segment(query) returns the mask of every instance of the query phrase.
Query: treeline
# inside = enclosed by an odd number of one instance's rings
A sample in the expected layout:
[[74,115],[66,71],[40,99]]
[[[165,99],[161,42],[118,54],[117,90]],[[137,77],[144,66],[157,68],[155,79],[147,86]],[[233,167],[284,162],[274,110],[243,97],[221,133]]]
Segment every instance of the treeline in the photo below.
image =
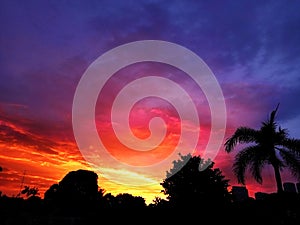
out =
[[[126,193],[121,193],[115,196],[98,186],[98,175],[92,171],[83,170],[71,171],[59,182],[51,186],[45,193],[43,198],[39,197],[37,188],[25,187],[19,195],[15,197],[0,196],[0,224],[7,225],[18,224],[27,225],[40,224],[45,225],[70,224],[74,225],[81,224],[94,224],[94,221],[108,219],[112,221],[132,222],[142,215],[153,218],[159,216],[176,221],[177,215],[185,216],[187,220],[198,217],[202,220],[208,220],[213,223],[220,220],[234,224],[300,224],[300,194],[288,193],[274,194],[261,201],[250,199],[240,202],[233,201],[232,194],[228,189],[229,183],[219,168],[215,168],[213,162],[203,160],[198,156],[187,155],[174,162],[173,168],[167,172],[166,178],[161,182],[162,192],[166,195],[166,199],[155,198],[152,203],[147,205],[144,198]],[[199,167],[206,168],[199,171]]]

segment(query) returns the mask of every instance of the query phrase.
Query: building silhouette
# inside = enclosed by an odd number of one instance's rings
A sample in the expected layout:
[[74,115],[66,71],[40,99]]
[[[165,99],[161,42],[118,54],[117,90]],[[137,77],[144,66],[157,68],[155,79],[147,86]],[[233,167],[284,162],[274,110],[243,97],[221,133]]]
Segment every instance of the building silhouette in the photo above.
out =
[[237,202],[244,201],[249,199],[249,196],[247,188],[243,186],[233,186],[231,191],[232,193],[233,201]]
[[268,193],[260,192],[256,192],[255,195],[255,200],[262,200],[266,199],[269,194]]
[[296,187],[295,183],[290,182],[287,182],[283,183],[283,188],[285,192],[293,193],[297,193],[296,188]]
[[300,193],[300,182],[296,183],[297,191],[299,195]]

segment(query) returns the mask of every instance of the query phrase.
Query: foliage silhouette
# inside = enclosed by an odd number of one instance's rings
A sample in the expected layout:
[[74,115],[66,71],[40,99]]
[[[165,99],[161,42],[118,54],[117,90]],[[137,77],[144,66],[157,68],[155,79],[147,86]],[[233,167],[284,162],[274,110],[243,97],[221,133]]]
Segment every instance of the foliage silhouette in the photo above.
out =
[[[173,161],[173,168],[167,172],[167,177],[161,184],[164,189],[163,192],[168,198],[170,207],[179,208],[199,208],[204,209],[211,206],[218,207],[222,207],[231,202],[231,196],[228,190],[229,182],[222,174],[221,170],[218,168],[213,168],[215,163],[208,160],[204,161],[200,156],[180,155],[181,158],[177,161]],[[178,171],[177,167],[181,167],[182,168]],[[203,169],[201,171],[200,169],[202,165]]]
[[130,194],[126,193],[123,193],[119,194],[111,200],[113,204],[112,207],[116,209],[142,209],[146,207],[145,199],[143,197],[139,196],[134,196]]
[[86,170],[78,170],[69,172],[58,184],[54,184],[45,192],[44,199],[48,206],[49,210],[53,210],[57,213],[69,215],[76,215],[97,214],[99,210],[110,209],[118,209],[131,208],[133,209],[146,207],[145,199],[139,196],[135,196],[125,193],[114,196],[110,193],[106,193],[104,189],[98,187],[98,176],[95,172]]
[[33,197],[39,195],[40,195],[39,190],[37,187],[34,187],[24,186],[23,190],[21,190],[19,194],[16,196],[18,197],[22,195],[26,195],[27,198]]
[[152,202],[152,203],[149,204],[149,207],[152,208],[161,209],[165,209],[169,208],[169,204],[167,203],[170,203],[166,200],[160,197],[155,197]]
[[[181,212],[191,213],[194,206],[197,212],[211,221],[221,218],[224,223],[229,222],[232,224],[240,224],[241,220],[236,217],[236,213],[246,219],[241,222],[244,224],[266,224],[270,223],[274,225],[298,225],[300,221],[300,194],[292,193],[284,193],[285,195],[271,195],[265,200],[256,201],[254,200],[236,203],[230,201],[230,194],[227,190],[228,182],[224,177],[219,169],[215,169],[210,161],[204,161],[198,156],[181,156],[181,160],[175,161],[173,169],[169,170],[169,176],[161,183],[165,189],[164,193],[168,195],[167,200],[157,197],[154,199],[152,204],[145,205],[145,201],[142,197],[124,193],[114,196],[110,193],[106,193],[102,188],[96,189],[97,181],[97,177],[94,172],[81,170],[68,173],[59,183],[51,186],[45,194],[44,200],[36,196],[31,196],[25,199],[21,197],[8,197],[5,195],[0,195],[0,224],[11,225],[38,225],[42,224],[47,225],[78,225],[93,224],[96,220],[108,221],[112,223],[121,221],[131,223],[137,218],[137,214],[146,218],[167,218],[169,223],[171,221],[177,222],[178,217],[171,214],[176,209],[181,209]],[[184,214],[185,221],[195,218],[190,214]],[[177,167],[186,162],[187,162],[178,172]],[[206,169],[199,171],[199,167],[204,166]]]
[[233,165],[233,171],[237,178],[239,183],[245,184],[245,173],[247,168],[249,167],[253,177],[258,183],[262,184],[263,180],[261,173],[262,170],[266,164],[270,164],[274,170],[278,193],[282,193],[283,191],[281,175],[280,171],[286,166],[292,173],[292,174],[300,179],[300,139],[288,138],[288,133],[286,129],[282,129],[275,121],[275,117],[278,110],[279,104],[278,104],[275,110],[272,111],[268,120],[262,123],[262,125],[259,130],[257,130],[247,127],[239,127],[234,133],[225,143],[225,151],[229,153],[235,148],[238,143],[246,144],[250,144],[239,152],[235,157],[235,161]]
[[44,197],[45,202],[48,210],[56,214],[71,215],[83,215],[88,214],[95,211],[97,207],[97,199],[99,195],[98,190],[98,176],[94,171],[83,170],[78,170],[69,172],[58,184],[54,184],[45,192]]
[[91,200],[96,199],[98,192],[98,186],[97,182],[98,176],[95,172],[91,171],[83,170],[79,170],[75,171],[71,171],[57,184],[52,185],[45,193],[45,200],[50,200],[60,198],[61,200],[72,201],[83,201],[81,200],[87,201]]

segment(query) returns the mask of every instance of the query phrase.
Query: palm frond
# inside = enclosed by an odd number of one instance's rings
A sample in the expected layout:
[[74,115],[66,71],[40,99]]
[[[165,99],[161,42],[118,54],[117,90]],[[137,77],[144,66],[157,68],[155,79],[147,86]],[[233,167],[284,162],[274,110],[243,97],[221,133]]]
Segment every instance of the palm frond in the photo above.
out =
[[300,141],[299,139],[289,138],[284,138],[284,139],[280,141],[282,142],[278,144],[280,145],[297,155],[299,158],[300,156]]
[[300,158],[292,152],[291,152],[286,149],[281,149],[279,152],[286,165],[290,170],[293,176],[299,179],[300,179]]
[[265,151],[257,150],[256,149],[256,154],[254,155],[251,163],[252,163],[250,170],[254,179],[260,184],[262,184],[263,180],[261,174],[261,172],[267,160],[267,156],[268,157],[265,153]]
[[258,139],[259,131],[256,130],[251,128],[245,127],[239,127],[231,137],[227,139],[227,140],[224,145],[225,145],[225,151],[230,153],[237,144],[238,143],[249,143],[254,142]]
[[277,124],[275,120],[275,117],[279,107],[279,103],[276,108],[276,109],[273,110],[270,114],[270,116],[268,120],[262,122],[262,126],[261,128],[262,132],[264,130],[274,131],[275,133],[277,126]]
[[279,102],[275,110],[272,111],[270,117],[270,123],[274,123],[275,119],[275,116],[277,112],[279,107]]
[[278,131],[275,131],[274,136],[274,144],[276,145],[280,145],[283,140],[287,138],[288,138],[288,133],[287,129],[282,129],[280,126]]
[[248,166],[252,164],[252,163],[255,159],[260,151],[261,151],[260,146],[254,145],[256,146],[249,146],[240,151],[235,157],[235,160],[233,166],[233,171],[238,180],[238,184],[239,183],[245,184],[245,173]]

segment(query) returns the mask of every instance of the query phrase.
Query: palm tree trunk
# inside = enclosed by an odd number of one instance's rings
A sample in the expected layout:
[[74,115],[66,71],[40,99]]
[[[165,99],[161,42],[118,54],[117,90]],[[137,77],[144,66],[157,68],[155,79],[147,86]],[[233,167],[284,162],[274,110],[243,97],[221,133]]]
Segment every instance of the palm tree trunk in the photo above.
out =
[[280,172],[279,167],[278,165],[273,165],[275,174],[275,178],[277,186],[277,193],[283,193],[282,181]]

